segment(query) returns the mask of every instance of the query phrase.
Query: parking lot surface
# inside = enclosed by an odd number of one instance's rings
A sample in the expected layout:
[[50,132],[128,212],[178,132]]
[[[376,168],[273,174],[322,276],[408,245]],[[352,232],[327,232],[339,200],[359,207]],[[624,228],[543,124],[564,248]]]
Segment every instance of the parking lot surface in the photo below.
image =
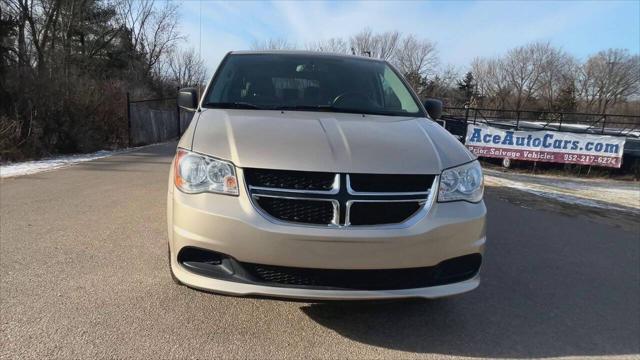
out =
[[382,302],[328,302],[319,304],[215,295],[176,285],[170,279],[166,255],[167,235],[165,209],[168,168],[176,143],[155,146],[54,171],[0,180],[0,358],[393,358],[485,357],[490,358],[591,357],[610,356],[637,358],[640,350],[640,225],[635,218],[623,213],[555,204],[525,193],[497,187],[487,188],[488,226],[488,245],[480,289],[449,299]]

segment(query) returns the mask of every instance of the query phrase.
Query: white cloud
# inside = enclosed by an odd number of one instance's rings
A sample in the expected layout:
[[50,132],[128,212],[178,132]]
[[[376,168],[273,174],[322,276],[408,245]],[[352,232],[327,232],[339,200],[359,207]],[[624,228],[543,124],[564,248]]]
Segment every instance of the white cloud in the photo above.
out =
[[[201,2],[190,1],[183,4],[183,20],[185,32],[189,34],[191,43],[197,47],[199,35],[199,14],[202,7],[203,54],[210,64],[217,64],[226,51],[248,49],[253,41],[271,38],[283,38],[302,47],[308,42],[333,37],[348,37],[367,27],[377,31],[398,30],[437,42],[442,63],[465,68],[474,57],[498,55],[513,47],[537,40],[549,41],[570,51],[579,52],[584,50],[569,49],[575,43],[574,38],[584,39],[590,32],[597,31],[592,25],[615,19],[624,3],[606,2],[515,2],[493,1],[463,2],[373,1],[356,2],[352,1],[336,2],[303,1],[261,2],[246,1],[230,2]],[[638,31],[628,35],[628,43],[640,42]]]

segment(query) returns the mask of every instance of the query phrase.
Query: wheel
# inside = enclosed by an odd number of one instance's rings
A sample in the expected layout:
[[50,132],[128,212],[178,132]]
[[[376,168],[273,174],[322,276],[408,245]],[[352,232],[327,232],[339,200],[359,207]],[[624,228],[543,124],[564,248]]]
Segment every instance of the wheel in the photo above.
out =
[[511,160],[508,158],[503,158],[502,162],[502,166],[505,168],[509,168],[511,165]]

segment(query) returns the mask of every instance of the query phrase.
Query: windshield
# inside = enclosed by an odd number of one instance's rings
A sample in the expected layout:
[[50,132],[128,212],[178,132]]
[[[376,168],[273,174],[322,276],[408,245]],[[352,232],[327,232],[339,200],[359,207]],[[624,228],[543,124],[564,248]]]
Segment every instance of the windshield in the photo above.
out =
[[342,57],[285,54],[231,54],[223,63],[203,102],[204,107],[254,109],[319,111],[406,116],[424,116],[410,92],[395,72],[384,62]]

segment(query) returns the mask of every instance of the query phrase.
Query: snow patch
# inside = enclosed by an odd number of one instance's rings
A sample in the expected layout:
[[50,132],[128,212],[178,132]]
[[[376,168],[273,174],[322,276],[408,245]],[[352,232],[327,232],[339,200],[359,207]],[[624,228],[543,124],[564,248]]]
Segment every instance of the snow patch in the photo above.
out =
[[540,196],[553,199],[567,203],[605,209],[612,209],[636,213],[640,213],[640,184],[632,182],[609,180],[575,179],[550,176],[538,176],[497,171],[489,169],[484,169],[486,186],[500,186],[513,188]]
[[70,166],[79,163],[107,157],[117,154],[132,151],[142,147],[138,147],[136,148],[130,148],[112,151],[103,150],[92,153],[61,156],[32,161],[4,164],[6,165],[0,165],[0,178],[6,178],[32,174],[41,172],[48,171]]

